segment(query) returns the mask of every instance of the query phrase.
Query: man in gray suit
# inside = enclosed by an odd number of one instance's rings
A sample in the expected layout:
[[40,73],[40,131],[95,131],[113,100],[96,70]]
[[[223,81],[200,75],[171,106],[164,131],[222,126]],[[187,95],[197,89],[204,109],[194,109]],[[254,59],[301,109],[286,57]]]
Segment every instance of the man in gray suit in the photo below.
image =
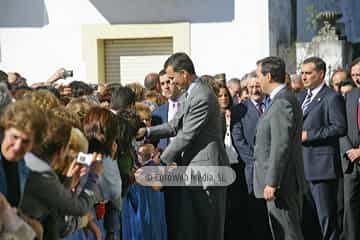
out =
[[302,205],[301,201],[304,185],[304,173],[302,159],[301,137],[302,123],[302,112],[301,107],[295,95],[288,90],[285,83],[285,64],[283,60],[277,57],[267,57],[257,62],[257,68],[256,73],[260,81],[261,87],[264,93],[270,96],[271,102],[267,110],[263,113],[258,122],[254,152],[255,161],[254,164],[254,193],[257,198],[263,198],[266,200],[269,216],[270,225],[273,236],[273,238],[277,240],[303,239],[300,224]]
[[[181,160],[179,165],[192,166],[228,166],[229,162],[225,150],[221,132],[221,127],[220,112],[217,98],[211,88],[196,76],[194,66],[190,58],[184,53],[175,53],[166,60],[164,67],[167,75],[176,86],[184,92],[180,100],[180,108],[174,117],[170,122],[166,123],[146,129],[140,129],[138,136],[146,135],[149,138],[175,137],[160,156],[161,162],[169,165],[181,155]],[[225,187],[179,187],[180,195],[178,201],[179,213],[178,220],[177,239],[194,239],[219,240],[223,239],[224,230],[225,208]]]

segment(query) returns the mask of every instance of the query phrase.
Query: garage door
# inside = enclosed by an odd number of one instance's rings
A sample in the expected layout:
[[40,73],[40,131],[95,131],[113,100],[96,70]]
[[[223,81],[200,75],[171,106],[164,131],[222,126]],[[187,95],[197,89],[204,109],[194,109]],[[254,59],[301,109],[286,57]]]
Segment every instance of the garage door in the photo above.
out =
[[124,85],[128,83],[132,83],[137,82],[143,84],[143,81],[146,74],[152,72],[158,72],[162,69],[164,62],[173,52],[173,40],[170,36],[169,38],[157,38],[135,39],[118,39],[104,40],[105,74],[105,78],[106,82],[120,82]]

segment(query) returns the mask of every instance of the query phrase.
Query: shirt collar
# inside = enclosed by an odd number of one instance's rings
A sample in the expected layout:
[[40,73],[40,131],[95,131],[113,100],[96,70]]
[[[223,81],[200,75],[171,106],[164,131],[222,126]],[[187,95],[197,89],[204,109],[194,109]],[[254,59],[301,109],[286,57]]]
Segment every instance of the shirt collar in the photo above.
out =
[[284,88],[286,87],[286,84],[282,84],[280,85],[274,89],[272,91],[270,95],[270,98],[272,101],[277,94],[278,93]]
[[196,82],[197,82],[197,79],[196,79],[193,81],[192,82],[188,88],[186,92],[187,92],[187,96],[189,96],[191,92],[191,91],[194,87]]
[[49,164],[42,160],[32,153],[31,152],[27,152],[24,157],[25,163],[27,167],[33,171],[38,172],[48,172],[52,171],[52,170]]
[[170,98],[168,99],[169,105],[173,106],[173,105],[178,103],[177,99],[176,101],[172,100]]
[[317,93],[320,92],[320,91],[323,87],[325,84],[325,82],[324,82],[317,87],[313,89],[309,89],[308,92],[310,90],[312,94],[313,97],[316,96]]
[[253,106],[258,107],[259,104],[265,104],[265,100],[264,102],[265,98],[264,97],[263,101],[259,102],[261,103],[254,101],[254,100],[250,98],[250,101],[255,105]]

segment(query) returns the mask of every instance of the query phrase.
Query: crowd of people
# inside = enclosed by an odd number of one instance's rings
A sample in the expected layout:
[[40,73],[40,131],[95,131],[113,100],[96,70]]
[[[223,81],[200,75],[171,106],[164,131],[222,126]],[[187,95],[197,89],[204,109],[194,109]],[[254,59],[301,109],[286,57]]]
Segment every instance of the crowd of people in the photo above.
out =
[[[82,81],[59,84],[66,76],[66,69],[60,68],[46,81],[28,85],[26,78],[15,72],[0,72],[0,239],[63,239],[70,240],[93,239],[156,240],[199,239],[210,240],[253,239],[257,240],[276,239],[336,239],[360,240],[360,201],[357,187],[360,182],[360,134],[360,58],[355,59],[348,69],[337,69],[326,83],[326,63],[319,57],[310,57],[301,64],[301,74],[291,75],[285,72],[285,63],[280,57],[267,57],[253,64],[256,68],[240,79],[234,78],[227,80],[209,75],[197,76],[192,60],[184,53],[175,53],[168,58],[160,72],[146,74],[143,85],[134,83],[123,86],[119,83],[89,84]],[[144,166],[162,166],[172,168],[195,166],[229,166],[236,174],[236,180],[229,186],[185,186],[141,185],[137,179]]]

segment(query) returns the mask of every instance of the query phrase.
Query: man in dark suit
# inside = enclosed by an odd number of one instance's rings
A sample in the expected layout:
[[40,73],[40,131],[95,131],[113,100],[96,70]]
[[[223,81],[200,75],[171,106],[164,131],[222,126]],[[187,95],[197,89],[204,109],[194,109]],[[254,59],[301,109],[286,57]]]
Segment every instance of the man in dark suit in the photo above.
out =
[[341,166],[339,150],[339,137],[344,136],[346,132],[346,122],[343,98],[334,91],[325,85],[324,78],[326,69],[326,65],[324,61],[317,57],[312,57],[305,60],[301,67],[301,73],[304,85],[307,90],[299,94],[299,100],[302,104],[304,119],[302,135],[304,165],[305,177],[309,185],[311,204],[315,206],[321,229],[323,239],[330,239],[334,240],[339,239],[339,230],[337,222],[337,201],[338,179],[341,174]]
[[[256,75],[256,71],[249,73],[247,86],[249,94],[249,99],[233,107],[231,114],[232,125],[232,129],[231,131],[233,140],[233,144],[238,153],[238,160],[243,162],[245,164],[244,171],[247,187],[247,211],[248,213],[245,220],[247,221],[250,228],[249,231],[253,239],[263,240],[268,239],[272,239],[269,226],[266,204],[265,200],[255,198],[253,190],[253,175],[254,153],[254,143],[256,128],[259,119],[265,108],[265,102],[264,104],[265,97],[261,89],[260,82]],[[240,216],[244,219],[244,213]],[[238,188],[236,192],[240,192]]]
[[[175,137],[174,138],[160,156],[160,160],[167,165],[173,164],[176,158],[181,155],[181,163],[189,167],[204,166],[228,166],[229,162],[224,145],[221,132],[221,125],[220,112],[217,98],[214,92],[208,85],[208,84],[197,78],[194,66],[190,58],[184,53],[175,53],[169,57],[165,63],[164,67],[168,76],[176,85],[180,89],[184,91],[181,103],[181,108],[170,122],[146,129],[140,129],[138,133],[138,138],[145,135],[151,138]],[[224,236],[225,204],[225,199],[226,187],[208,187],[201,185],[202,186],[184,187],[181,188],[181,196],[178,201],[179,210],[177,234],[176,239],[199,240],[197,239],[216,240],[222,240]]]
[[301,201],[304,188],[304,176],[302,160],[301,147],[302,114],[301,107],[296,97],[291,91],[287,89],[285,82],[285,63],[280,57],[267,57],[257,62],[257,76],[260,81],[261,87],[264,93],[269,95],[271,102],[268,108],[261,116],[258,123],[256,133],[256,138],[254,150],[254,180],[253,184],[255,196],[266,200],[271,230],[273,235],[274,240],[284,239],[288,240],[293,239],[303,239],[300,224],[302,205]]
[[342,165],[344,176],[344,220],[343,224],[344,232],[344,239],[349,240],[355,240],[360,239],[360,194],[360,164],[360,136],[359,132],[360,126],[360,109],[359,105],[360,95],[360,89],[356,88],[346,95],[346,108],[347,130],[346,136],[340,138],[340,145],[342,161]]
[[[160,84],[162,88],[163,93],[168,97],[168,101],[160,106],[152,112],[152,124],[153,126],[168,122],[172,120],[180,106],[179,98],[181,94],[180,90],[174,84],[167,76],[163,69],[159,74],[160,76]],[[161,138],[157,146],[159,149],[163,150],[167,147],[170,142],[171,138]]]

